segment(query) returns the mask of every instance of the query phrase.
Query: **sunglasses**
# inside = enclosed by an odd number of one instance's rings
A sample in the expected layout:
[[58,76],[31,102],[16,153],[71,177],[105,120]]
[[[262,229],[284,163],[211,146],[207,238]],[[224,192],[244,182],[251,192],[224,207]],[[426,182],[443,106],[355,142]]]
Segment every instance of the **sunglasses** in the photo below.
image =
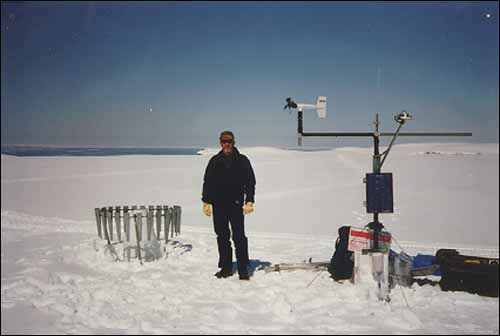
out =
[[226,143],[233,144],[234,142],[234,140],[232,139],[221,139],[221,141],[220,139],[221,143],[225,144]]

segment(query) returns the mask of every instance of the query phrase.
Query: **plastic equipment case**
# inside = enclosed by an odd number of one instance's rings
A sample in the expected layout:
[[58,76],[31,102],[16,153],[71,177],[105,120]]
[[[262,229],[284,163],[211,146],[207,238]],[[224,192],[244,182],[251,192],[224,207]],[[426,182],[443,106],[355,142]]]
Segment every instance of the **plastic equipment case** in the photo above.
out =
[[366,204],[368,213],[393,213],[393,184],[392,173],[381,173],[377,174],[371,173],[366,173]]

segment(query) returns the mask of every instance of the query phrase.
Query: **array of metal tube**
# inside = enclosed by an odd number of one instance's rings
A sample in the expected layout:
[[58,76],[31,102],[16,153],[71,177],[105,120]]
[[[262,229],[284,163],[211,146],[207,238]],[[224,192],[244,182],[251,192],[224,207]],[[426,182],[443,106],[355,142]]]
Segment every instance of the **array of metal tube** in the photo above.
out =
[[127,242],[130,242],[130,221],[132,217],[138,229],[138,237],[139,241],[143,240],[142,228],[143,218],[146,218],[147,231],[146,229],[147,240],[156,239],[161,239],[162,229],[163,227],[163,236],[166,243],[169,237],[171,238],[180,234],[181,218],[181,207],[177,205],[171,206],[166,205],[152,206],[122,206],[95,208],[95,212],[98,237],[112,241],[115,237],[114,233],[116,233],[116,239],[121,242],[123,233]]

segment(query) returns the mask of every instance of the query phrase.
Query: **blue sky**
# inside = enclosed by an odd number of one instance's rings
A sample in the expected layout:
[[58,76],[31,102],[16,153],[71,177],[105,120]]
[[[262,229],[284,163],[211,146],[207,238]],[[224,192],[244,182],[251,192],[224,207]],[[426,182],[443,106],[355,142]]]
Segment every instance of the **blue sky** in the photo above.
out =
[[[328,118],[320,121],[311,111],[304,118],[305,131],[371,131],[374,113],[379,113],[383,131],[395,130],[393,115],[405,109],[417,118],[404,126],[403,131],[472,131],[475,137],[459,141],[499,142],[498,2],[419,3],[348,3],[264,2],[254,3],[198,2],[154,3],[86,2],[28,3],[2,2],[1,13],[1,136],[2,144],[102,145],[111,146],[214,146],[221,131],[227,129],[235,131],[238,144],[245,146],[262,145],[294,146],[296,142],[296,116],[283,111],[286,97],[292,97],[297,101],[313,103],[320,94],[328,97]],[[308,139],[304,143],[331,146],[346,141],[337,139]],[[433,138],[428,141],[457,141],[453,139]]]

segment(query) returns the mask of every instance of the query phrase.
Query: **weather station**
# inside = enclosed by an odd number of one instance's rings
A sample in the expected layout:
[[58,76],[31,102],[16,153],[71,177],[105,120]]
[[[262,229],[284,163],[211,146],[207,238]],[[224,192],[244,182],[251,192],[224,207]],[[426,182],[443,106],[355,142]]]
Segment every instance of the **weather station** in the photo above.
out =
[[[420,137],[424,136],[429,137],[439,136],[443,137],[457,137],[472,136],[471,132],[400,132],[401,128],[407,121],[414,120],[413,116],[404,110],[395,116],[394,120],[398,124],[396,132],[379,132],[380,124],[378,114],[375,115],[373,132],[303,132],[303,111],[307,109],[316,110],[319,118],[327,118],[326,96],[319,96],[316,104],[297,103],[290,97],[286,98],[286,104],[284,109],[297,110],[297,127],[298,145],[302,146],[302,137],[369,137],[373,139],[372,172],[365,175],[363,181],[366,185],[366,199],[365,204],[367,213],[373,214],[373,221],[365,225],[367,241],[367,245],[359,245],[351,250],[354,254],[354,266],[352,280],[355,284],[370,283],[375,286],[378,298],[382,300],[389,300],[389,260],[390,234],[379,220],[379,214],[393,213],[393,174],[389,172],[382,173],[382,167],[397,137],[402,136]],[[389,145],[385,151],[380,152],[380,137],[392,137]],[[352,228],[349,240],[354,234]]]

